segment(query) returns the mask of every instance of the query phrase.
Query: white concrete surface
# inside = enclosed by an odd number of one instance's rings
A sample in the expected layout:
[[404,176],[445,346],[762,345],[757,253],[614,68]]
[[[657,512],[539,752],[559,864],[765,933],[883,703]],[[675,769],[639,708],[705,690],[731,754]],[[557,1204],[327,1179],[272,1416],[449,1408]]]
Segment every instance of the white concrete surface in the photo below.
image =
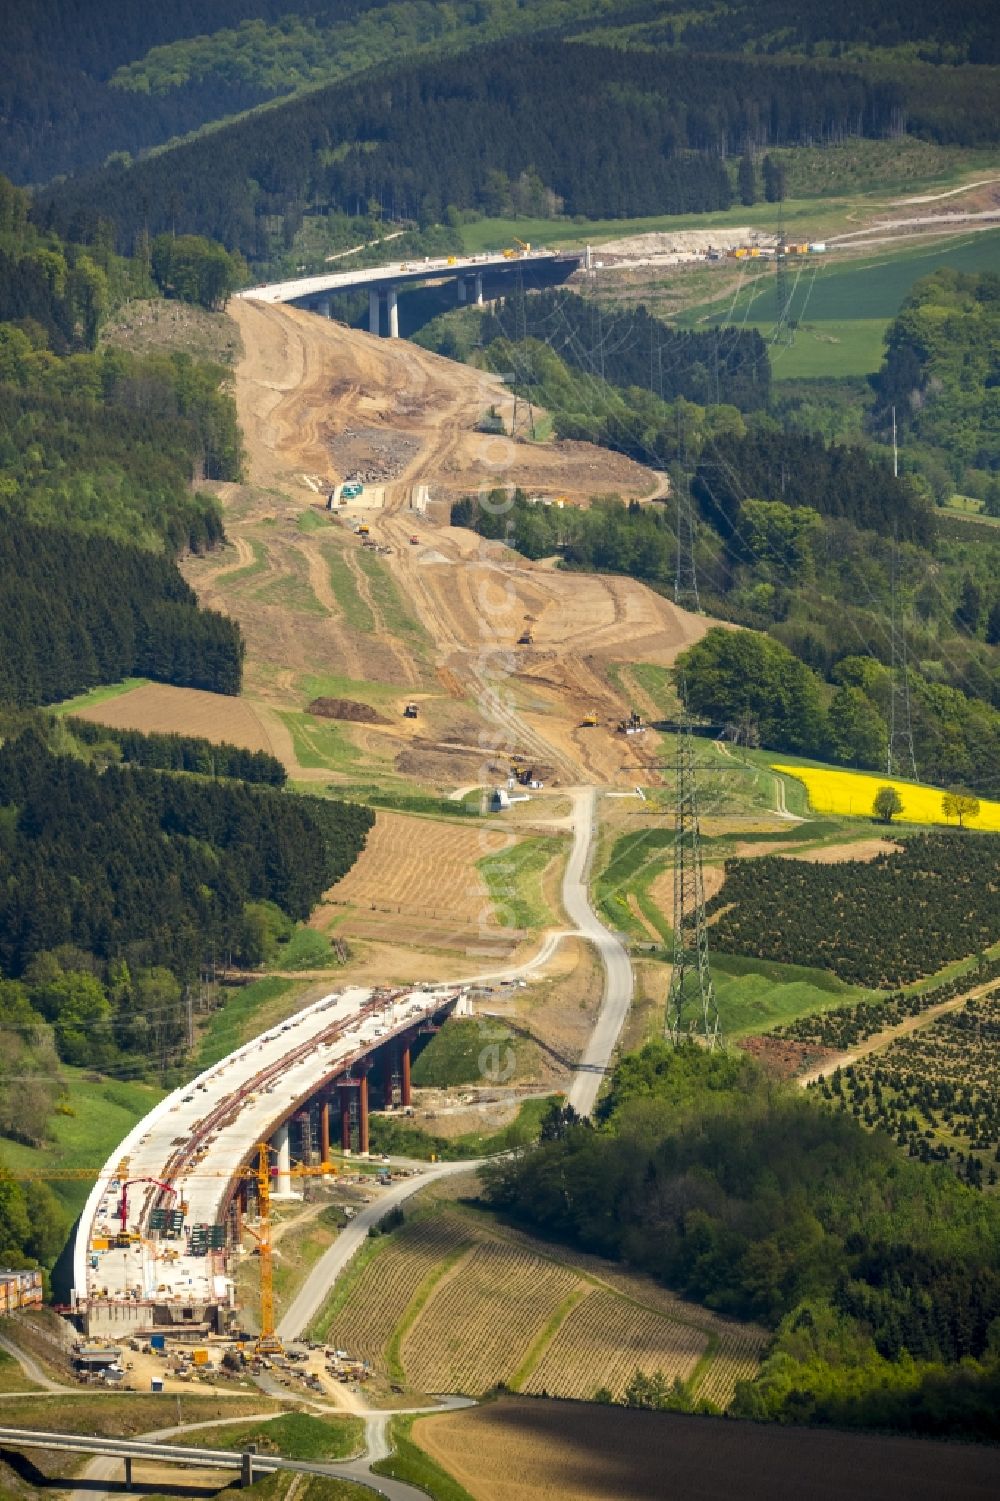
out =
[[[74,1285],[78,1298],[124,1300],[154,1300],[178,1304],[225,1303],[230,1295],[222,1253],[194,1258],[185,1254],[186,1240],[153,1240],[147,1234],[150,1211],[161,1201],[160,1182],[175,1189],[174,1206],[186,1201],[185,1224],[213,1224],[222,1220],[233,1179],[261,1140],[269,1140],[283,1121],[325,1082],[347,1071],[353,1062],[459,999],[461,988],[436,986],[390,991],[353,987],[330,994],[233,1053],[166,1098],[138,1124],[106,1164],[85,1205],[74,1249]],[[128,1193],[128,1229],[142,1238],[130,1248],[91,1252],[93,1236],[113,1238],[119,1226],[115,1210],[120,1196],[119,1162],[125,1157],[129,1179],[152,1178],[158,1182],[133,1184]]]
[[473,273],[481,277],[484,270],[511,271],[519,265],[560,258],[583,259],[571,251],[533,250],[514,259],[507,259],[500,252],[460,258],[435,258],[395,262],[375,267],[328,273],[244,289],[235,295],[240,298],[267,303],[285,303],[342,291],[405,284],[429,279],[456,278]]

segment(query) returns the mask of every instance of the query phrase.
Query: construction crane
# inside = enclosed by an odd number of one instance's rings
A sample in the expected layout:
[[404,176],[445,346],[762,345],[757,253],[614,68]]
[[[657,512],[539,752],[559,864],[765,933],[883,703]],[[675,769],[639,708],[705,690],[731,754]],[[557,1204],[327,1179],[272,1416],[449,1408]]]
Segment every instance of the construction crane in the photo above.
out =
[[[283,1348],[274,1328],[273,1267],[270,1208],[271,1200],[271,1178],[279,1173],[270,1163],[271,1148],[267,1142],[258,1142],[255,1161],[243,1165],[235,1174],[210,1170],[181,1172],[180,1178],[200,1177],[225,1178],[235,1177],[256,1182],[259,1230],[244,1226],[257,1242],[260,1266],[259,1332],[255,1347],[258,1354],[280,1354]],[[178,1190],[172,1185],[151,1177],[128,1178],[129,1159],[122,1158],[112,1176],[121,1182],[122,1192],[118,1207],[121,1227],[119,1241],[127,1236],[127,1188],[136,1183],[153,1183],[167,1194],[176,1195]],[[5,1174],[12,1181],[93,1181],[101,1176],[102,1169],[88,1168],[46,1169],[37,1171]],[[311,1165],[296,1162],[288,1168],[287,1175],[294,1178],[329,1176],[339,1170],[331,1163]]]

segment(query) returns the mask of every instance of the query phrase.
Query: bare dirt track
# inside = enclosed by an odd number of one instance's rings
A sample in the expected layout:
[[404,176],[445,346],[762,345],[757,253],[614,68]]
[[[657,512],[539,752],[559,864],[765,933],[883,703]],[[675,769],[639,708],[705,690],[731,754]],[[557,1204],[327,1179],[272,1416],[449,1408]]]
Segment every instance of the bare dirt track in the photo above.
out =
[[802,1429],[572,1403],[505,1398],[457,1413],[417,1420],[412,1437],[479,1501],[646,1501],[651,1496],[678,1495],[701,1501],[738,1497],[743,1501],[840,1501],[847,1495],[855,1501],[938,1501],[945,1496],[982,1501],[995,1495],[1000,1484],[1000,1453],[991,1447]]

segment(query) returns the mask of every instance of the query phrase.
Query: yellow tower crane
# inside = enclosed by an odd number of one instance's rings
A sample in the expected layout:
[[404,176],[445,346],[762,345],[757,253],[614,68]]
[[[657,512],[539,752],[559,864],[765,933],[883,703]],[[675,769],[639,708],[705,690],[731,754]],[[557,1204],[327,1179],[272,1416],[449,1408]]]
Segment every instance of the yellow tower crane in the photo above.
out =
[[[273,1251],[271,1237],[271,1181],[270,1146],[265,1140],[257,1144],[256,1159],[240,1168],[235,1175],[210,1170],[181,1172],[181,1178],[198,1177],[228,1178],[232,1176],[254,1180],[257,1190],[259,1231],[245,1227],[257,1242],[260,1266],[259,1331],[254,1350],[261,1354],[280,1354],[283,1348],[274,1326],[273,1271]],[[93,1181],[101,1176],[102,1168],[43,1169],[36,1171],[4,1174],[9,1180],[22,1182],[41,1181]],[[297,1163],[289,1166],[288,1175],[295,1178],[329,1176],[339,1170],[331,1163],[312,1165]],[[128,1179],[129,1161],[123,1157],[113,1173],[122,1185],[123,1192],[129,1182],[160,1181],[146,1178]],[[172,1185],[160,1185],[173,1193]]]

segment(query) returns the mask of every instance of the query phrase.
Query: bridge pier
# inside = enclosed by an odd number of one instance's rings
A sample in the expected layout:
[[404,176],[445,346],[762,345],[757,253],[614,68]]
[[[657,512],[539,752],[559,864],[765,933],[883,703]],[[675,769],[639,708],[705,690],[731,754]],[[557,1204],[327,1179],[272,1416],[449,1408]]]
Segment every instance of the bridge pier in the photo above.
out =
[[482,306],[484,301],[483,290],[483,277],[481,272],[477,272],[474,279],[475,297],[475,305]]
[[386,294],[389,330],[387,335],[391,339],[399,339],[399,332],[397,298],[397,291],[395,287],[390,287]]
[[331,299],[328,297],[322,297],[317,300],[316,310],[322,317],[331,318]]
[[377,337],[380,333],[380,293],[378,289],[369,290],[369,332]]
[[320,1101],[320,1136],[321,1162],[322,1166],[329,1166],[331,1159],[330,1126],[330,1097],[326,1093]]
[[359,1089],[359,1155],[367,1157],[369,1153],[369,1108],[368,1091],[367,1060],[363,1060],[361,1067]]
[[133,1482],[132,1471],[132,1456],[124,1456],[124,1487],[126,1491],[131,1491]]
[[403,1043],[401,1055],[401,1084],[400,1103],[402,1108],[408,1108],[411,1104],[411,1053],[410,1044],[408,1040]]
[[467,300],[467,285],[465,276],[459,276],[456,280],[456,300],[458,304],[465,304]]
[[271,1140],[271,1144],[277,1156],[277,1171],[272,1192],[272,1197],[292,1198],[292,1183],[290,1174],[291,1164],[289,1125],[285,1121],[275,1132]]

